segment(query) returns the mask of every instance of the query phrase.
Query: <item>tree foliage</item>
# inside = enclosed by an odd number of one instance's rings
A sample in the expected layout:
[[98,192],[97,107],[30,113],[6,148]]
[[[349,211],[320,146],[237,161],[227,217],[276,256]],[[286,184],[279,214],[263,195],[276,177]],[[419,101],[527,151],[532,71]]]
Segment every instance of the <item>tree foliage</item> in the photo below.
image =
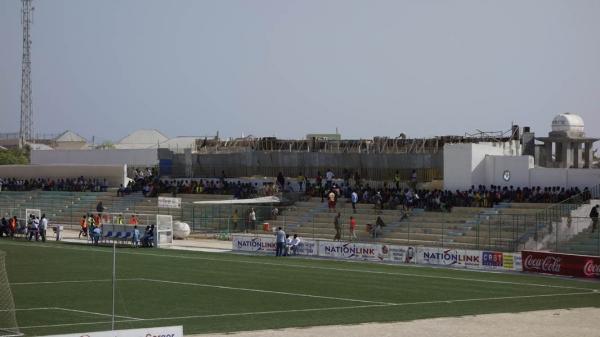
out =
[[9,149],[7,150],[0,150],[0,165],[15,165],[20,164],[24,165],[29,164],[29,157],[27,149]]

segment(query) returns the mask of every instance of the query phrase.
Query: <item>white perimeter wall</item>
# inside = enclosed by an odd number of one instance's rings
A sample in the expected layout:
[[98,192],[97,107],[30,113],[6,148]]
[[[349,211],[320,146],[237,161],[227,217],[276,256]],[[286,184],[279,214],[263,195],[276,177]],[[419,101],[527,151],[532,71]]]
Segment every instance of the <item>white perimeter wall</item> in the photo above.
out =
[[108,149],[104,150],[35,150],[31,151],[31,164],[37,165],[52,164],[74,164],[97,165],[128,165],[131,167],[150,167],[158,165],[158,154],[157,149]]
[[[484,160],[486,172],[485,180],[477,181],[476,186],[480,184],[483,185],[508,186],[520,187],[529,186],[530,180],[530,171],[534,166],[534,159],[530,156],[486,156]],[[507,169],[510,173],[510,180],[506,181],[503,179],[504,173]]]
[[[568,188],[573,187],[585,188],[600,185],[600,169],[574,169],[534,167],[534,162],[532,156],[519,156],[511,155],[511,151],[505,146],[497,146],[485,144],[445,144],[444,149],[444,189],[451,190],[466,190],[473,186],[483,185],[488,186],[492,185],[503,186],[526,187],[538,186],[542,187],[557,186]],[[510,171],[511,177],[508,182],[503,180],[503,175],[506,170]]]
[[475,144],[472,143],[468,144],[444,144],[444,190],[468,189],[472,185],[482,184],[486,179],[487,173],[484,160],[487,155],[496,155],[500,156],[514,152],[513,146],[509,143],[483,143]]
[[90,178],[107,179],[108,184],[112,187],[117,187],[121,184],[125,184],[126,178],[127,165],[0,165],[0,178],[16,178],[23,179],[48,178],[52,179],[71,178],[77,178],[82,176],[87,179]]

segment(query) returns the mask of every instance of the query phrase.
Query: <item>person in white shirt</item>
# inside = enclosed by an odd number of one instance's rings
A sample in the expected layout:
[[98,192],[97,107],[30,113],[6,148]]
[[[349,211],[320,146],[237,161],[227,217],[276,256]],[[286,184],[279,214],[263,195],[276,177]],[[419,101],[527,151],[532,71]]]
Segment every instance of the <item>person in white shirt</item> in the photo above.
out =
[[292,253],[292,255],[297,255],[298,251],[299,245],[301,241],[297,234],[294,234],[294,236],[292,240],[291,239],[290,249]]
[[29,233],[29,241],[32,241],[34,236],[35,236],[35,240],[38,241],[39,239],[39,218],[35,217],[36,216],[31,215],[31,225]]
[[48,220],[45,215],[44,213],[41,218],[39,228],[39,232],[41,236],[42,242],[46,242],[46,236],[48,225]]

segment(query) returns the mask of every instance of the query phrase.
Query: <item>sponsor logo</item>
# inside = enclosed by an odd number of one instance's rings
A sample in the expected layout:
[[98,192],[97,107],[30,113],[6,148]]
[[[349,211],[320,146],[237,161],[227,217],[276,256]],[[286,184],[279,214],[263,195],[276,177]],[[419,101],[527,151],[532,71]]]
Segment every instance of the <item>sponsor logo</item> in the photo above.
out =
[[528,255],[525,259],[524,264],[525,269],[535,270],[544,272],[555,273],[560,273],[561,265],[561,258],[556,256],[536,257],[532,255]]
[[501,267],[504,265],[503,262],[503,254],[499,252],[493,252],[486,251],[482,252],[482,265],[487,266]]
[[264,242],[259,238],[254,238],[250,240],[241,240],[237,241],[237,245],[238,249],[247,249],[249,248],[254,249],[258,251],[262,250],[269,249],[269,248],[274,249],[276,245],[272,242]]
[[590,259],[585,264],[583,270],[583,272],[586,277],[596,277],[600,276],[600,264],[594,264],[594,261]]
[[154,335],[150,333],[147,333],[145,337],[175,337],[175,334],[168,334]]
[[423,252],[423,258],[427,261],[435,260],[444,262],[446,264],[454,264],[475,265],[479,265],[480,261],[480,256],[476,255],[459,254],[456,250],[447,250],[443,252]]
[[325,254],[341,254],[346,257],[352,257],[361,255],[364,256],[376,256],[375,249],[368,247],[359,247],[352,245],[348,243],[341,246],[332,246],[328,245],[324,247]]

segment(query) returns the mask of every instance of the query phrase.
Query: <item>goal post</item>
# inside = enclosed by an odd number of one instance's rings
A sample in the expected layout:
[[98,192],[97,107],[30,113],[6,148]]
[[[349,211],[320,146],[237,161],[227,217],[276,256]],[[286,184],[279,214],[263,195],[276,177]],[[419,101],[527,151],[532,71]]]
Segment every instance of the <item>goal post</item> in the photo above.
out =
[[156,247],[160,248],[171,245],[173,242],[173,221],[171,215],[164,215],[158,214],[156,218]]
[[5,266],[5,261],[6,253],[0,250],[0,337],[18,336],[22,336],[19,330],[17,322],[14,302],[9,283]]
[[33,215],[38,218],[42,218],[41,217],[42,214],[40,209],[26,209],[25,212],[25,220],[28,221],[30,217],[30,215]]

